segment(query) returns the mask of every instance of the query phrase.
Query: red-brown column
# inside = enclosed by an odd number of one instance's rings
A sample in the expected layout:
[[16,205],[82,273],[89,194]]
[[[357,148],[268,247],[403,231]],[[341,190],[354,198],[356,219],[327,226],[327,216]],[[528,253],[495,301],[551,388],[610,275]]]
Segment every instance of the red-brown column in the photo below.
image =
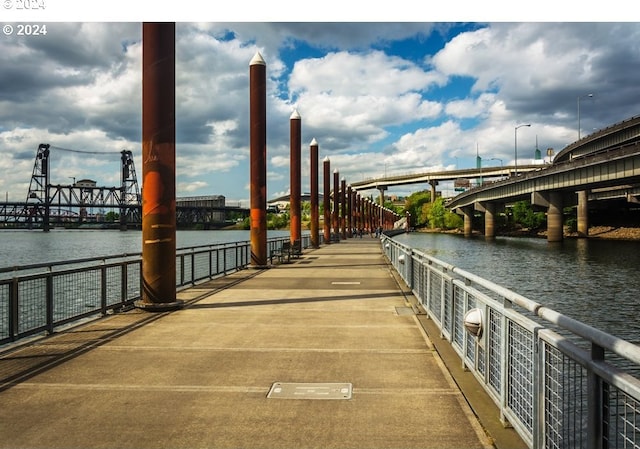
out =
[[333,200],[333,231],[338,239],[335,240],[339,241],[340,237],[340,217],[339,213],[340,201],[339,175],[339,173],[336,168],[333,175],[334,179]]
[[343,240],[347,238],[346,231],[346,181],[343,177],[340,182],[340,191],[341,213],[340,225],[341,231],[341,235]]
[[346,224],[347,230],[347,238],[353,237],[353,209],[354,211],[353,202],[353,191],[351,185],[348,185],[346,194],[347,210],[347,220]]
[[142,151],[143,173],[142,208],[142,294],[136,306],[146,310],[155,311],[171,310],[181,307],[183,303],[176,300],[176,230],[175,189],[175,23],[143,23],[142,110]]
[[330,181],[331,177],[330,166],[330,159],[326,156],[323,161],[323,215],[324,219],[323,230],[324,244],[330,244],[331,240],[331,209],[330,198],[331,190]]
[[251,267],[256,268],[262,268],[267,266],[267,243],[266,194],[266,64],[259,52],[250,61],[250,231],[251,253]]
[[310,145],[310,196],[311,194],[310,203],[311,211],[310,233],[311,245],[314,249],[320,247],[319,240],[319,206],[318,195],[319,191],[318,168],[318,144],[314,137]]
[[292,243],[301,239],[301,118],[296,109],[290,117],[290,239]]

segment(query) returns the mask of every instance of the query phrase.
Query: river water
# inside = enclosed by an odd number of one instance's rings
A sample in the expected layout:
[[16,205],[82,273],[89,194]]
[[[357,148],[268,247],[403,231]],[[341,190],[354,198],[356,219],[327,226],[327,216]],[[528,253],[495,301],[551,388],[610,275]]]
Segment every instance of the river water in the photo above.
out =
[[[427,233],[409,233],[394,237],[397,241],[489,280],[564,314],[630,341],[640,341],[640,319],[636,318],[640,310],[640,242],[578,239],[566,239],[560,243],[549,243],[545,239],[529,238],[497,237],[494,241],[487,241],[482,237],[466,238],[458,235]],[[91,257],[141,252],[142,231],[92,230],[53,230],[47,233],[41,231],[1,230],[0,235],[0,267],[6,267]],[[213,231],[177,231],[177,248],[250,240],[249,231]],[[289,231],[269,231],[268,237],[289,236]]]

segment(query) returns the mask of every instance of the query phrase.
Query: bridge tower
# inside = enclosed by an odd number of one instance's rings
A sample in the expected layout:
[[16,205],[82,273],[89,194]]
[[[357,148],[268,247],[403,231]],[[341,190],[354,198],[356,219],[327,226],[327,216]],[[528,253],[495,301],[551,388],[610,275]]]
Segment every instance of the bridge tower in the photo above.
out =
[[50,214],[48,184],[49,186],[49,166],[50,144],[40,144],[37,150],[30,184],[26,201],[27,206],[25,210],[28,215],[27,219],[30,228],[35,220],[37,222],[39,215],[42,220],[44,231],[48,231]]
[[135,168],[132,152],[128,150],[121,150],[121,189],[120,204],[120,230],[126,230],[128,222],[140,223],[142,218],[139,216],[139,207],[141,204],[141,198]]

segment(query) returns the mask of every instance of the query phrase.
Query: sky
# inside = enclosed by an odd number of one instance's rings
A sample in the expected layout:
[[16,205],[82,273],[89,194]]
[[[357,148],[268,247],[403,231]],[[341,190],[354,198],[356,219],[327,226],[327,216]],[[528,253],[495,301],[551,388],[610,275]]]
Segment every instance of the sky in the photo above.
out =
[[[540,14],[492,19],[490,11],[456,9],[456,3],[439,15],[385,6],[369,16],[356,10],[341,11],[339,2],[328,2],[304,14],[283,13],[290,5],[280,2],[282,15],[264,8],[247,15],[248,2],[239,2],[227,12],[183,10],[129,10],[118,0],[89,10],[77,1],[31,0],[46,8],[24,10],[25,0],[3,0],[0,43],[0,201],[26,201],[38,143],[51,144],[51,184],[69,185],[73,179],[93,179],[100,186],[120,185],[120,150],[132,150],[138,179],[142,187],[141,137],[142,21],[165,20],[176,21],[176,196],[224,195],[228,205],[249,206],[249,62],[259,51],[267,65],[267,200],[289,193],[290,117],[296,110],[302,118],[302,191],[309,192],[309,143],[318,141],[320,162],[326,157],[347,183],[393,175],[475,167],[479,155],[484,166],[513,165],[517,138],[518,165],[532,163],[536,147],[544,154],[549,147],[556,152],[578,139],[578,120],[582,136],[640,114],[640,23],[594,12],[592,17],[561,16],[550,21]],[[403,196],[429,187],[418,185],[389,188],[387,194]],[[454,195],[453,186],[440,185],[446,197]],[[33,35],[36,28],[46,28],[46,35]],[[626,7],[617,7],[607,4],[621,16]]]

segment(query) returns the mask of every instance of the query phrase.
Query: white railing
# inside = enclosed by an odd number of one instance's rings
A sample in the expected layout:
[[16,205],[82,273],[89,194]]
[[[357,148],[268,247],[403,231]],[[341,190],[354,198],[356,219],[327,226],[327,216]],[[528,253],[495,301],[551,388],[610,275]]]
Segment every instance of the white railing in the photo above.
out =
[[422,306],[461,358],[462,362],[475,376],[495,403],[505,424],[509,422],[530,448],[640,448],[640,347],[561,314],[505,288],[383,236],[382,243],[384,254],[412,291]]

